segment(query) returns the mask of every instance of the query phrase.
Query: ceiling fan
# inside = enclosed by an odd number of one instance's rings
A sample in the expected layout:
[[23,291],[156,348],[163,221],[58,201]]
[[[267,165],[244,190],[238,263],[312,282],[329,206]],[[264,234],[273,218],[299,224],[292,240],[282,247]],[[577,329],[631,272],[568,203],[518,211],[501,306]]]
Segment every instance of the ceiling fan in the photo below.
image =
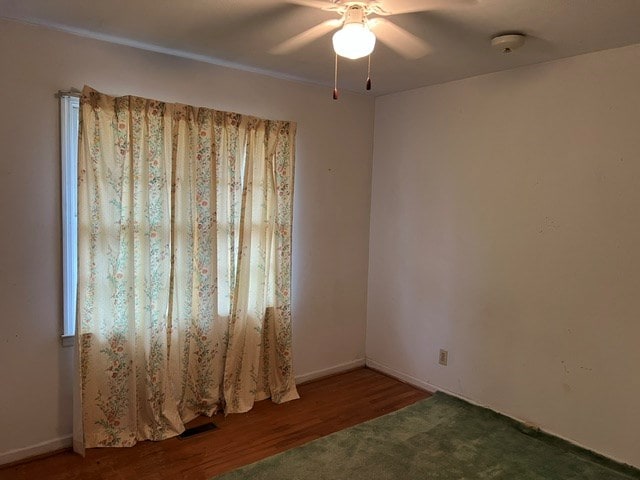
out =
[[288,0],[289,3],[337,13],[340,17],[325,21],[283,42],[271,49],[270,53],[278,55],[290,53],[318,39],[331,31],[340,27],[333,35],[333,46],[335,54],[335,81],[333,98],[337,100],[337,74],[338,56],[350,59],[357,59],[369,56],[369,65],[366,86],[367,90],[371,90],[370,69],[370,54],[373,52],[377,38],[406,59],[417,59],[430,52],[432,48],[423,40],[387,19],[387,16],[427,11],[439,5],[448,5],[466,3],[474,3],[478,0],[432,0],[426,2],[422,0],[326,0]]

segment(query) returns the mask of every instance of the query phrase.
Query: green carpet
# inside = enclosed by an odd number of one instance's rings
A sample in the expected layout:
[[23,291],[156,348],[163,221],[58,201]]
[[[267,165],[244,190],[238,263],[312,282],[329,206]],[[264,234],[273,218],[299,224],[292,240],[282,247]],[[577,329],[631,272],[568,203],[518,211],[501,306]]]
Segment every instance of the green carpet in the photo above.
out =
[[250,479],[255,480],[372,480],[409,480],[414,479],[447,480],[496,479],[513,480],[619,480],[640,479],[640,471],[608,460],[557,438],[529,429],[511,419],[444,394],[437,392],[434,396],[398,411],[336,433],[220,476],[216,480]]

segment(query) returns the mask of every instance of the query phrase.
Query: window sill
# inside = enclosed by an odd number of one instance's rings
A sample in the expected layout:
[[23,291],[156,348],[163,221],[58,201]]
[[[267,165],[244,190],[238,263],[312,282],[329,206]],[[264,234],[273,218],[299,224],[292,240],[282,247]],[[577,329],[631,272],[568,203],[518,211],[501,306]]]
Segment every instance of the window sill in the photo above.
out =
[[75,342],[75,335],[62,335],[61,337],[61,341],[62,347],[70,347],[74,346]]

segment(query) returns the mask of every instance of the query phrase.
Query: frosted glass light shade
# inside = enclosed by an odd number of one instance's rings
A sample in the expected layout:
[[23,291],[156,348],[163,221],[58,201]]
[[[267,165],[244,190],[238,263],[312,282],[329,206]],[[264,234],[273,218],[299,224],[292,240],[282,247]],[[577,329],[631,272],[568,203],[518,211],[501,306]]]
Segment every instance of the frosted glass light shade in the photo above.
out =
[[368,55],[373,51],[376,41],[376,37],[366,25],[362,23],[347,23],[333,35],[333,43],[334,51],[339,55],[351,59],[356,59],[364,57]]

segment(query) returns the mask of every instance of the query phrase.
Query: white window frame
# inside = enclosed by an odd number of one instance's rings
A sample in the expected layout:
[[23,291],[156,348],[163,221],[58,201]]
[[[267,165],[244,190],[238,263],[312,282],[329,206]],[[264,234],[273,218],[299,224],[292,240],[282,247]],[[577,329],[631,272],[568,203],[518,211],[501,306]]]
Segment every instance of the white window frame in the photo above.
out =
[[61,166],[61,196],[62,218],[62,249],[63,283],[63,323],[62,346],[70,346],[74,344],[76,320],[77,290],[77,164],[79,118],[79,96],[69,93],[60,93]]

